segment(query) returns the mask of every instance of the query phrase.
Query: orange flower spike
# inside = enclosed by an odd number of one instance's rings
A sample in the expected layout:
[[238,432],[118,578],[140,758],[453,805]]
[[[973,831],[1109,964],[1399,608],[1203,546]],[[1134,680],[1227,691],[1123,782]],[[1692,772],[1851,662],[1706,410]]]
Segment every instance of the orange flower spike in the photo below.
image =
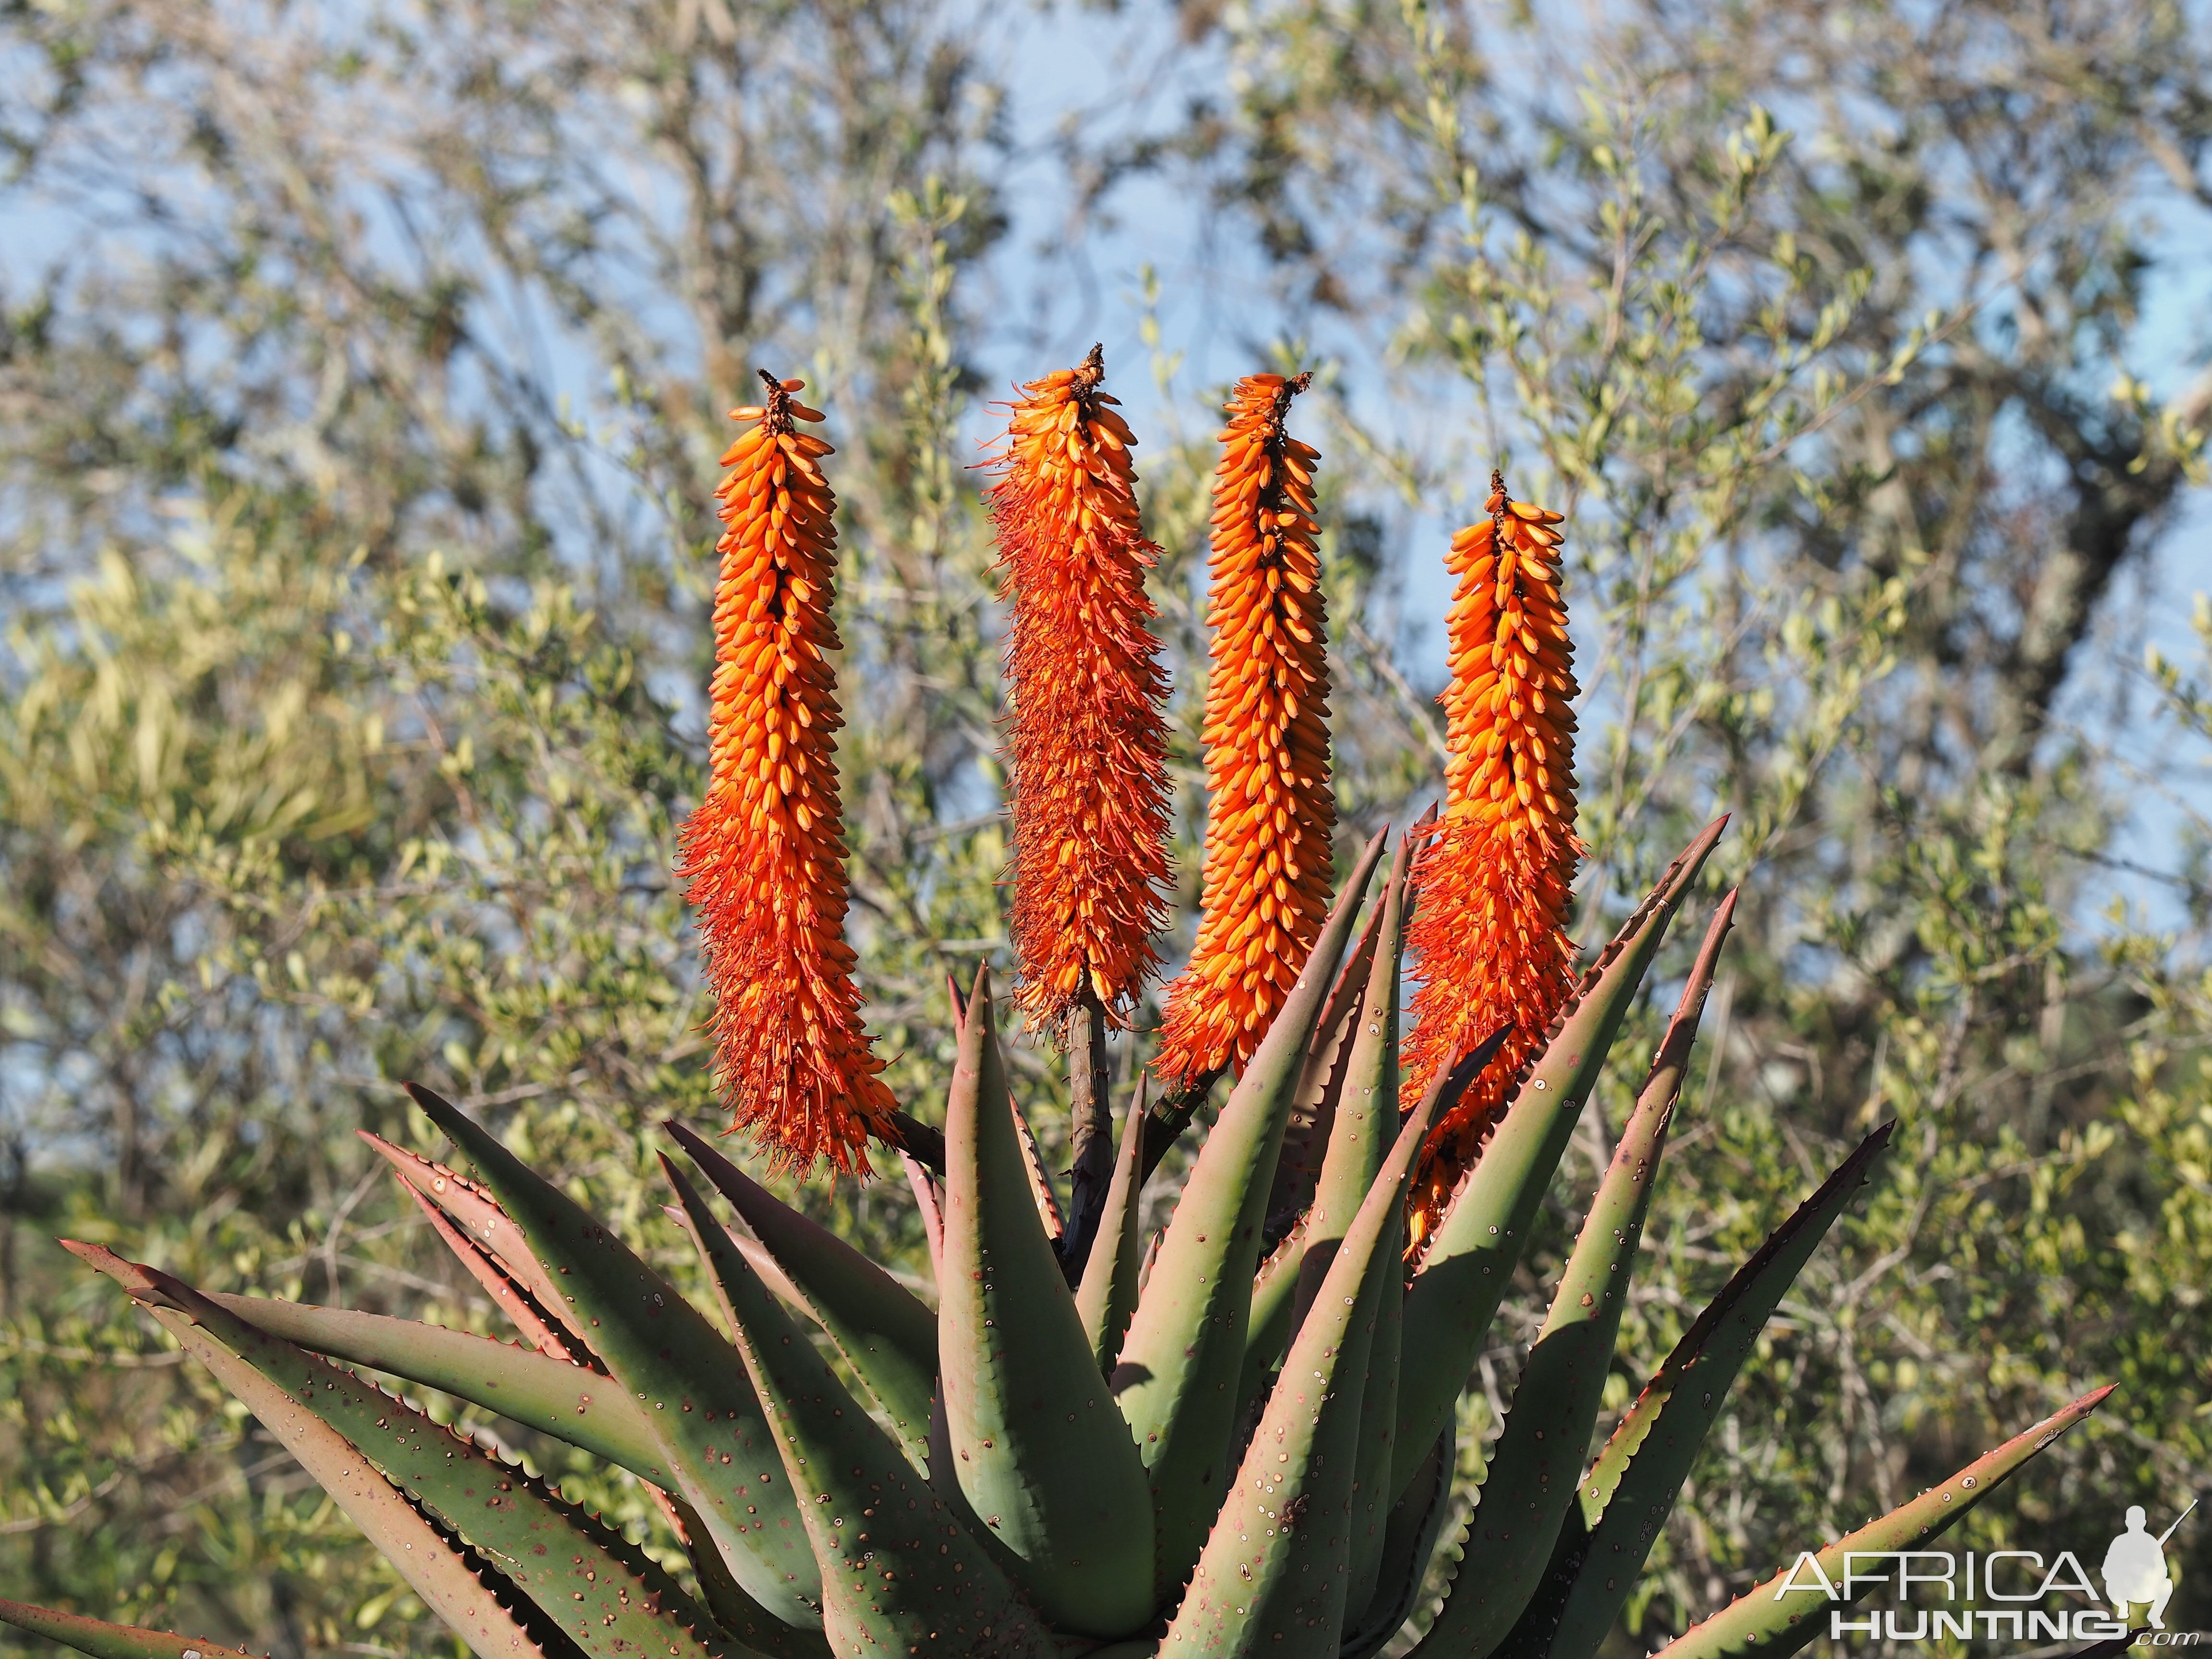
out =
[[1289,404],[1311,380],[1269,374],[1245,377],[1232,392],[1214,488],[1208,622],[1213,630],[1204,730],[1210,802],[1200,929],[1188,969],[1170,992],[1159,1066],[1163,1077],[1176,1085],[1249,1060],[1303,967],[1332,900],[1334,804],[1329,777],[1325,617],[1314,514],[1315,450],[1286,435]]
[[1403,1062],[1407,1078],[1425,1083],[1499,1025],[1510,1022],[1514,1033],[1432,1137],[1414,1205],[1417,1237],[1449,1199],[1519,1073],[1539,1048],[1572,985],[1575,951],[1565,933],[1580,844],[1574,834],[1572,653],[1560,591],[1560,515],[1509,500],[1496,474],[1486,519],[1455,535],[1446,565],[1458,579],[1448,619],[1450,683],[1442,699],[1447,712],[1447,810],[1418,867],[1419,904],[1407,938],[1424,981],[1414,999]]
[[803,381],[777,381],[765,373],[766,404],[734,410],[732,417],[753,422],[722,457],[730,471],[717,490],[724,530],[714,614],[716,654],[709,718],[711,767],[707,794],[680,830],[678,869],[697,914],[707,970],[714,992],[717,1068],[735,1119],[787,1170],[827,1160],[837,1172],[867,1175],[866,1133],[888,1130],[893,1103],[861,1024],[853,951],[842,936],[848,897],[833,735],[842,723],[830,657],[841,645],[831,616],[836,573],[834,496],[817,465],[831,447],[793,425],[823,416],[793,400]]
[[1158,960],[1152,937],[1165,925],[1169,801],[1163,704],[1167,690],[1143,581],[1158,551],[1140,532],[1130,430],[1101,386],[1103,354],[1095,346],[1083,365],[1024,386],[1002,447],[990,461],[998,476],[988,494],[1012,616],[1006,656],[1012,712],[1014,947],[1022,974],[1016,999],[1027,1012],[1058,1030],[1079,1000],[1093,998],[1112,1023],[1124,1025]]

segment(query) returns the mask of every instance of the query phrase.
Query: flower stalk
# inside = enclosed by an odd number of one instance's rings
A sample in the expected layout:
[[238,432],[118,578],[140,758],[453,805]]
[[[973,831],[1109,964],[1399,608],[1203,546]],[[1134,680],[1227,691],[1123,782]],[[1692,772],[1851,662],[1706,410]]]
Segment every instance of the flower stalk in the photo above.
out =
[[1571,985],[1576,951],[1565,932],[1579,845],[1574,830],[1572,650],[1560,587],[1561,514],[1510,500],[1496,472],[1484,519],[1455,536],[1446,565],[1458,579],[1448,617],[1450,681],[1444,695],[1449,753],[1446,811],[1417,871],[1419,901],[1408,937],[1423,981],[1414,998],[1404,1061],[1407,1076],[1425,1085],[1501,1024],[1512,1032],[1430,1140],[1414,1194],[1416,1244],[1473,1161],[1516,1079],[1542,1046]]
[[1200,927],[1188,967],[1170,990],[1158,1069],[1170,1085],[1185,1089],[1249,1060],[1304,964],[1331,902],[1335,809],[1330,779],[1326,630],[1314,507],[1315,450],[1286,434],[1290,402],[1312,379],[1264,373],[1240,380],[1230,399],[1213,490],[1208,620],[1213,633],[1203,732],[1210,798]]
[[1163,706],[1167,689],[1144,581],[1158,550],[1139,531],[1131,431],[1103,387],[1103,351],[1095,346],[1083,364],[1027,384],[1014,405],[989,495],[1012,621],[1005,657],[1010,702],[1014,860],[1018,885],[1012,921],[1024,1010],[1055,1029],[1088,994],[1115,1026],[1124,1026],[1158,959],[1152,939],[1166,918],[1168,799]]
[[834,734],[842,724],[830,659],[841,645],[832,617],[836,571],[835,497],[817,464],[832,447],[795,425],[823,416],[793,399],[805,383],[762,373],[765,402],[732,412],[749,425],[721,459],[729,471],[717,491],[723,528],[714,615],[715,659],[709,711],[711,767],[707,794],[680,830],[678,874],[696,911],[714,1008],[716,1066],[734,1119],[786,1170],[825,1162],[838,1173],[867,1175],[866,1139],[871,1133],[896,1141],[891,1099],[862,1025],[853,951],[842,937],[848,898]]
[[1111,1172],[1112,1143],[1105,1091],[1106,1030],[1126,1027],[1159,960],[1154,938],[1166,922],[1168,796],[1164,678],[1145,580],[1158,553],[1139,528],[1131,431],[1103,387],[1103,349],[1096,345],[1082,364],[1024,385],[991,465],[996,475],[988,494],[1012,620],[1005,660],[1011,711],[1012,810],[1017,893],[1012,917],[1018,1006],[1070,1050],[1074,1111],[1075,1214],[1093,1219]]

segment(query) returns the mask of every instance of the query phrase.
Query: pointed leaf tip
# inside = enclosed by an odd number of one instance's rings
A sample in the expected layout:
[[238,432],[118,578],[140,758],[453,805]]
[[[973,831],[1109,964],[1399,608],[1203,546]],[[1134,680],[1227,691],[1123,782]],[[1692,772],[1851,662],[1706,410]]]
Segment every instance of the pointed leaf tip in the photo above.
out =
[[751,1231],[754,1241],[740,1242],[763,1252],[811,1319],[821,1325],[916,1456],[926,1455],[932,1395],[937,1383],[937,1318],[889,1273],[848,1243],[783,1203],[694,1131],[672,1121],[666,1129]]
[[[1840,1583],[1848,1554],[1918,1548],[1952,1526],[2031,1460],[2108,1398],[2116,1384],[2094,1389],[1897,1509],[1815,1553],[1815,1562],[1830,1583]],[[1794,1564],[1662,1649],[1655,1659],[1727,1659],[1738,1655],[1756,1655],[1760,1659],[1784,1659],[1824,1634],[1831,1609],[1856,1601],[1873,1589],[1870,1582],[1851,1597],[1778,1596],[1778,1589],[1798,1569]]]
[[[820,1571],[799,1520],[801,1506],[786,1482],[756,1479],[772,1462],[772,1430],[734,1350],[706,1317],[600,1221],[531,1170],[493,1133],[430,1091],[410,1089],[424,1110],[477,1168],[507,1219],[501,1224],[551,1269],[562,1316],[586,1326],[615,1382],[650,1409],[646,1415],[677,1489],[705,1522],[711,1541],[745,1592],[792,1632],[810,1629],[819,1605]],[[672,1401],[695,1405],[692,1411],[660,1408]]]

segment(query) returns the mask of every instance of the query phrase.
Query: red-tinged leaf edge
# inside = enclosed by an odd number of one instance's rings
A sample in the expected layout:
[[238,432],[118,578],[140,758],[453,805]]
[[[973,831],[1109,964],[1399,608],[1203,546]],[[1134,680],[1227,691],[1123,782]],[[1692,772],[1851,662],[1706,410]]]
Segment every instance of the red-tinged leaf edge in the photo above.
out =
[[[529,1630],[538,1613],[512,1607],[486,1577],[485,1564],[391,1482],[351,1440],[198,1322],[210,1315],[218,1324],[231,1316],[172,1276],[128,1261],[100,1246],[62,1239],[63,1247],[118,1283],[241,1401],[294,1456],[394,1567],[409,1586],[481,1659],[540,1659],[548,1649]],[[520,1601],[523,1592],[500,1578],[507,1595]],[[287,1346],[255,1331],[252,1337],[276,1347]]]
[[550,1335],[567,1357],[599,1367],[586,1327],[578,1321],[542,1262],[532,1253],[523,1234],[490,1193],[453,1170],[365,1130],[356,1131],[361,1139],[387,1161],[394,1174],[431,1215],[441,1237],[532,1341],[543,1347],[541,1338]]
[[554,1358],[583,1364],[604,1374],[604,1368],[588,1349],[562,1333],[556,1320],[495,1258],[482,1249],[420,1190],[403,1180],[401,1185],[439,1237],[531,1346]]
[[1009,1114],[1016,1130],[1024,1170],[1034,1202],[1048,1238],[1054,1244],[1056,1259],[1066,1232],[1066,1223],[1058,1195],[1045,1169],[1031,1125],[1008,1089],[1007,1101]]
[[938,1319],[914,1295],[852,1245],[784,1204],[696,1133],[672,1120],[664,1127],[735,1210],[811,1318],[825,1330],[916,1457],[925,1455],[938,1362]]
[[943,1188],[939,1175],[911,1157],[902,1153],[902,1166],[910,1186],[922,1222],[934,1280],[942,1283],[943,1218]]

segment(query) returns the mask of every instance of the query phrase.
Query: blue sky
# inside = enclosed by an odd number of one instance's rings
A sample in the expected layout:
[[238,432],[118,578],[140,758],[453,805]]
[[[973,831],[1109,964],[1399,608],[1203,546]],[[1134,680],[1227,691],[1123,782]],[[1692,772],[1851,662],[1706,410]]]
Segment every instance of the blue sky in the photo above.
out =
[[[1158,10],[993,9],[984,38],[992,70],[1009,90],[1017,163],[1008,185],[1015,230],[990,266],[982,307],[988,319],[974,347],[993,398],[1016,380],[1078,358],[1094,339],[1105,343],[1112,382],[1140,436],[1206,432],[1215,417],[1206,393],[1262,363],[1280,325],[1258,253],[1240,237],[1222,234],[1175,179],[1154,174],[1124,181],[1076,253],[1041,256],[1066,212],[1053,140],[1065,125],[1124,134],[1171,126],[1187,99],[1233,83],[1235,67],[1216,40],[1194,49],[1176,40]],[[2200,761],[2178,760],[2166,732],[2140,717],[2150,702],[2139,666],[2146,645],[2188,661],[2196,650],[2187,623],[2191,594],[2212,586],[2212,494],[2193,491],[2149,556],[2130,567],[2100,619],[2099,634],[2061,714],[2112,744],[2114,757],[2143,781],[2143,795],[2125,852],[2144,864],[2166,864],[2187,801],[2203,809],[2212,792]],[[2172,395],[2200,368],[2212,339],[2212,230],[2203,212],[2172,197],[2151,203],[2157,261],[2141,325],[2129,347],[2129,368],[2160,397]],[[1440,617],[1448,587],[1440,559],[1455,505],[1440,503],[1403,521],[1411,548],[1401,646],[1417,683],[1440,678]],[[7,215],[0,261],[10,290],[78,240],[82,225],[72,214],[19,204]],[[515,333],[557,342],[537,365],[544,381],[587,413],[605,396],[592,358],[542,324]],[[1140,273],[1150,265],[1160,281],[1161,352],[1180,363],[1166,398],[1155,386],[1141,326]],[[2172,907],[2156,884],[2115,875],[2106,886],[2158,914]],[[1363,419],[1388,422],[1373,380],[1352,377],[1349,392]],[[604,458],[584,463],[595,487],[621,492],[621,474]],[[991,414],[980,405],[969,410],[969,430],[980,439],[992,428]],[[518,308],[528,301],[508,294],[499,303]]]

